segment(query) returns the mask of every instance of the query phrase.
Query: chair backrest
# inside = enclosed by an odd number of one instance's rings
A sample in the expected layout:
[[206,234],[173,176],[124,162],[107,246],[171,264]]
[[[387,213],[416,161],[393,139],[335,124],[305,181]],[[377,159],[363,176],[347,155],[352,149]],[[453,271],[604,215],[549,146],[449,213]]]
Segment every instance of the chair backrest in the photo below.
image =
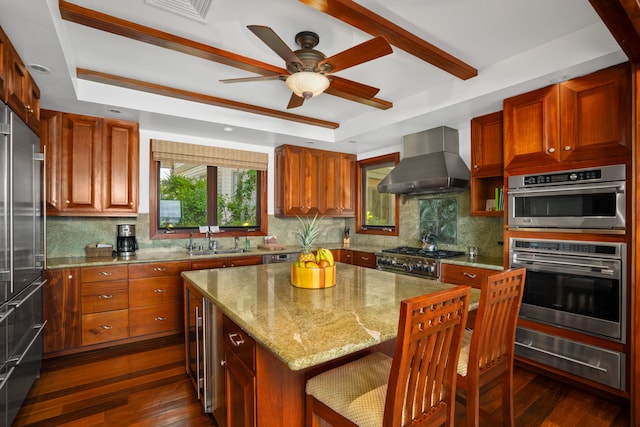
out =
[[457,362],[467,318],[470,294],[470,287],[460,286],[401,301],[399,324],[386,398],[383,426],[409,425],[411,420],[418,425],[436,422],[441,423],[449,419],[453,422]]
[[469,351],[468,375],[473,375],[475,370],[478,375],[489,369],[503,365],[498,371],[495,376],[499,375],[508,365],[513,363],[513,357],[517,320],[522,298],[526,272],[526,268],[519,268],[505,271],[488,276],[482,283],[480,299]]

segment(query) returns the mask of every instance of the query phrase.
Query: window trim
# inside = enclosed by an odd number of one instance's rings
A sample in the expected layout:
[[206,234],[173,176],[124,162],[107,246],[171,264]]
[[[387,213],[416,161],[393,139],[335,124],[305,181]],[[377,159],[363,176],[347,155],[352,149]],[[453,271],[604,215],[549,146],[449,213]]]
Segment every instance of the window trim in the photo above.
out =
[[[188,239],[193,232],[194,237],[202,237],[206,234],[196,231],[190,231],[176,230],[166,231],[158,229],[158,200],[160,169],[160,161],[154,161],[151,154],[149,170],[150,171],[149,180],[149,237],[151,240],[170,239]],[[257,195],[259,208],[258,213],[260,217],[260,227],[253,231],[241,230],[236,230],[222,231],[215,236],[222,238],[226,237],[249,236],[266,236],[268,232],[267,197],[267,188],[268,184],[267,175],[267,171],[263,171],[257,170],[257,178],[260,191]]]
[[395,195],[396,200],[395,205],[395,226],[391,228],[369,228],[364,224],[362,219],[365,214],[366,206],[363,199],[364,192],[363,185],[363,171],[371,166],[380,165],[393,162],[396,166],[400,160],[400,153],[396,152],[361,160],[357,162],[357,201],[356,224],[356,233],[361,234],[381,235],[390,236],[399,236],[399,196]]

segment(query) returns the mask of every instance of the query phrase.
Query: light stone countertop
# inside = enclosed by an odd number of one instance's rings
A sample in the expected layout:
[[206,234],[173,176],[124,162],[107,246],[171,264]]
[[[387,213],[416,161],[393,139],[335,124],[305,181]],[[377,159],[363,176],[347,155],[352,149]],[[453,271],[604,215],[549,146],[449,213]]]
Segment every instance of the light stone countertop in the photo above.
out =
[[[397,333],[400,301],[453,286],[430,280],[338,263],[336,286],[325,289],[299,289],[290,284],[290,263],[276,264],[183,272],[182,276],[199,289],[226,315],[261,345],[272,352],[293,371],[301,370],[375,345],[394,338]],[[476,308],[481,291],[473,289],[470,309]]]

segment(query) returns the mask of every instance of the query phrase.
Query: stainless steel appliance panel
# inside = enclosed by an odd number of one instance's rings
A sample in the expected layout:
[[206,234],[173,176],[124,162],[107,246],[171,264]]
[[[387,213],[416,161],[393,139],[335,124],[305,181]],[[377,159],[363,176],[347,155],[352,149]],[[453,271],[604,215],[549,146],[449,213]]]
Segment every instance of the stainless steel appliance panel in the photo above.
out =
[[574,170],[544,174],[511,176],[508,181],[508,225],[514,228],[547,228],[623,230],[626,224],[626,202],[625,165],[615,165],[596,168]]
[[515,354],[520,356],[561,370],[621,390],[625,389],[625,354],[578,342],[519,327],[516,331]]
[[298,251],[295,253],[281,253],[277,254],[263,255],[263,264],[277,263],[290,262],[296,262],[299,255]]

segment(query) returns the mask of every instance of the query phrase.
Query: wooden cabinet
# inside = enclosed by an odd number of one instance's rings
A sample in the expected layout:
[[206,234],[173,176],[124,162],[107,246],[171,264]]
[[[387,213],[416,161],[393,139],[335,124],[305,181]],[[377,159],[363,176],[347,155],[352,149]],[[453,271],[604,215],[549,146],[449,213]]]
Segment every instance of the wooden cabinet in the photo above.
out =
[[56,112],[44,110],[43,115],[41,142],[46,148],[48,169],[47,174],[47,214],[57,216],[130,216],[137,213],[139,169],[139,136],[138,123]]
[[325,152],[323,155],[322,167],[320,172],[325,179],[320,179],[320,191],[322,214],[326,216],[338,217],[342,216],[347,217],[351,217],[355,216],[355,192],[356,160],[355,156],[343,153]]
[[180,273],[188,269],[188,262],[165,262],[161,263],[135,264],[129,265],[129,325],[131,337],[162,333],[174,333],[182,330],[183,320],[182,281]]
[[376,257],[374,253],[362,251],[346,249],[342,249],[340,255],[340,262],[346,263],[363,267],[372,268],[376,268]]
[[262,255],[253,255],[251,256],[245,256],[221,258],[209,258],[194,260],[191,261],[191,270],[211,269],[220,268],[254,265],[258,265],[262,264]]
[[503,112],[496,112],[471,119],[471,189],[470,193],[471,203],[471,215],[480,216],[501,216],[503,211],[487,209],[487,200],[495,200],[495,190],[503,187],[504,180],[503,175]]
[[499,272],[495,270],[478,267],[468,266],[446,263],[442,263],[441,268],[441,281],[444,283],[472,286],[474,288],[480,289],[482,283],[486,276]]
[[505,168],[509,171],[522,169],[537,170],[552,167],[579,167],[578,161],[618,162],[625,161],[631,152],[631,129],[630,122],[631,112],[630,69],[627,63],[598,71],[591,74],[504,100],[504,150]]
[[81,269],[82,283],[81,289],[82,301],[82,345],[85,346],[122,339],[129,338],[128,305],[128,271],[126,265],[112,265],[114,266],[86,267]]
[[7,96],[6,92],[7,72],[7,65],[6,67],[7,59],[9,42],[8,38],[0,27],[0,100],[5,101]]
[[224,356],[226,361],[225,380],[227,426],[243,426],[247,427],[256,425],[256,391],[255,358],[256,342],[224,315],[223,317]]
[[40,90],[23,62],[7,38],[4,55],[5,57],[5,70],[6,102],[19,117],[37,134],[39,133],[40,103]]
[[318,214],[326,216],[346,217],[355,216],[355,189],[356,157],[352,155],[287,145],[275,148],[275,190],[274,199],[275,207],[274,211],[276,216],[310,216]]
[[43,332],[44,354],[59,352],[79,347],[82,345],[81,282],[80,268],[69,268],[57,270],[48,270],[43,273],[46,281],[43,287],[43,318],[47,323]]

